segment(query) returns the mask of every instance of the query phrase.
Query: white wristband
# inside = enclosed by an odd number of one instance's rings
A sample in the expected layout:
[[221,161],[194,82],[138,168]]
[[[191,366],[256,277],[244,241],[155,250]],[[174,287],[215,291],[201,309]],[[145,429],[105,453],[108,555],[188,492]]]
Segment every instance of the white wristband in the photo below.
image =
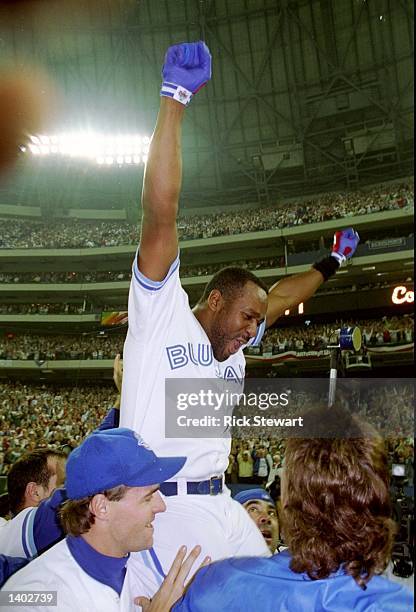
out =
[[334,251],[334,252],[331,253],[331,256],[335,258],[339,263],[340,267],[342,266],[345,261],[346,263],[346,257],[340,253]]
[[179,85],[173,83],[167,82],[163,82],[160,93],[161,96],[169,97],[177,101],[186,106],[190,103],[193,94],[185,88]]

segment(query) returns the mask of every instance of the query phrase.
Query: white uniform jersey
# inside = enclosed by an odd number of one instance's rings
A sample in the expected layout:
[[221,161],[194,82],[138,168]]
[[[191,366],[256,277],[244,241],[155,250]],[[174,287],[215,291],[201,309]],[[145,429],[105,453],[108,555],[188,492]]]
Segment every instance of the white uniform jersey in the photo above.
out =
[[[168,273],[162,282],[148,280],[139,270],[135,259],[130,289],[128,312],[129,328],[124,348],[122,403],[120,417],[120,426],[129,427],[139,433],[157,455],[164,456],[187,455],[187,461],[175,479],[204,480],[216,475],[220,475],[227,469],[230,446],[230,438],[165,438],[165,379],[174,378],[203,379],[223,379],[242,383],[245,372],[245,358],[241,349],[225,361],[219,362],[214,358],[211,344],[204,330],[190,308],[188,297],[179,281],[179,256],[172,264]],[[264,331],[264,324],[259,329],[256,337],[250,344],[258,342]]]
[[[245,360],[242,349],[220,364],[215,360],[210,342],[204,330],[190,309],[188,298],[179,281],[179,257],[174,261],[163,282],[155,282],[148,279],[138,270],[136,257],[134,264],[129,299],[129,329],[124,348],[122,403],[119,424],[137,431],[159,456],[187,456],[187,462],[173,480],[177,482],[178,495],[163,497],[167,507],[166,512],[158,513],[154,521],[154,545],[153,550],[131,555],[129,579],[131,594],[143,594],[151,597],[159,587],[181,545],[187,545],[188,551],[198,543],[203,551],[193,567],[197,568],[206,554],[215,560],[233,556],[270,555],[269,550],[258,528],[239,503],[232,500],[227,487],[221,495],[186,495],[186,480],[204,481],[215,475],[222,475],[228,464],[230,438],[165,438],[165,378],[203,379],[236,381],[242,384],[245,370]],[[258,342],[264,330],[263,324],[254,340]]]
[[0,554],[16,557],[30,558],[36,554],[36,549],[33,542],[33,524],[36,508],[26,508],[20,512],[10,520],[0,524]]
[[[3,585],[2,590],[7,591],[41,591],[46,592],[57,591],[57,605],[39,605],[26,603],[22,606],[13,604],[10,610],[15,610],[43,612],[128,612],[141,609],[133,605],[133,601],[124,586],[120,596],[110,587],[97,581],[86,573],[78,564],[72,556],[65,540],[63,540],[35,559],[10,577],[8,581]],[[127,564],[127,575],[128,571],[129,560]]]

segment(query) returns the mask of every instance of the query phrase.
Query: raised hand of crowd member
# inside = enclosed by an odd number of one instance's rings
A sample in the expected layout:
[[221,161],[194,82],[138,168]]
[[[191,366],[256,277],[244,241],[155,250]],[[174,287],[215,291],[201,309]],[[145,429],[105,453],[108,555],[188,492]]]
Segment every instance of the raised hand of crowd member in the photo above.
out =
[[[201,551],[201,546],[195,546],[186,558],[185,557],[187,551],[186,546],[182,546],[179,550],[175,558],[169,571],[160,588],[151,599],[145,597],[139,596],[135,598],[134,603],[142,608],[142,612],[167,612],[183,595],[190,581],[185,583],[194,564]],[[199,567],[198,570],[206,566],[210,563],[211,559],[207,556]]]

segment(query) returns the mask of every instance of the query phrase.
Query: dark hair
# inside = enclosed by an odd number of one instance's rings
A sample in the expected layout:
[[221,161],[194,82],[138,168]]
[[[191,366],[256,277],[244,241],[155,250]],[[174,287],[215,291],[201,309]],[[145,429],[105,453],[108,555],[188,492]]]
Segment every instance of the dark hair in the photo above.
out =
[[[59,516],[65,533],[74,536],[79,536],[84,533],[88,532],[95,521],[95,515],[89,510],[89,505],[94,495],[77,500],[66,500],[60,509]],[[128,489],[125,485],[121,485],[102,492],[110,501],[119,501],[124,497]]]
[[250,271],[237,267],[227,267],[218,271],[207,284],[201,297],[199,303],[206,301],[213,290],[218,290],[224,298],[226,300],[235,298],[237,294],[241,293],[248,281],[253,283],[268,293],[268,289],[266,285]]
[[53,457],[66,458],[64,454],[55,450],[46,448],[44,449],[37,449],[24,455],[13,464],[7,476],[7,483],[9,502],[9,507],[12,514],[15,515],[23,508],[25,500],[25,492],[28,483],[33,482],[45,488],[48,487],[50,477],[53,475],[48,465],[48,458]]
[[282,520],[284,537],[292,555],[291,570],[301,573],[306,572],[311,579],[323,579],[342,567],[363,589],[373,575],[382,573],[387,565],[392,548],[395,525],[391,518],[391,510],[388,485],[389,479],[387,456],[383,440],[349,413],[336,407],[311,411],[317,430],[325,428],[325,422],[336,423],[338,438],[291,438],[286,441],[284,484],[285,495],[283,499]]

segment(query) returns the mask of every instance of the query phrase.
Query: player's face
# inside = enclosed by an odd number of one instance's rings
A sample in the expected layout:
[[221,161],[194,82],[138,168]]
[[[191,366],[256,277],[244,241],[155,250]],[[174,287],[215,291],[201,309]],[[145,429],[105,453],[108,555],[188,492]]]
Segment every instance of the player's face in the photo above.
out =
[[275,506],[269,502],[262,500],[251,500],[243,504],[252,519],[256,524],[260,530],[268,546],[273,554],[276,550],[279,538],[279,528],[277,512]]
[[219,361],[223,361],[235,353],[253,337],[256,335],[258,326],[266,316],[267,304],[267,294],[261,287],[249,281],[246,284],[242,292],[236,296],[234,300],[223,301],[222,305],[215,314],[210,333],[210,339],[213,349],[214,357]]
[[157,513],[166,511],[166,507],[158,490],[158,485],[143,487],[133,487],[129,488],[123,498],[118,501],[112,501],[109,503],[111,534],[113,542],[119,551],[121,555],[125,555],[129,552],[134,552],[150,548],[153,544],[153,527],[152,523]]

